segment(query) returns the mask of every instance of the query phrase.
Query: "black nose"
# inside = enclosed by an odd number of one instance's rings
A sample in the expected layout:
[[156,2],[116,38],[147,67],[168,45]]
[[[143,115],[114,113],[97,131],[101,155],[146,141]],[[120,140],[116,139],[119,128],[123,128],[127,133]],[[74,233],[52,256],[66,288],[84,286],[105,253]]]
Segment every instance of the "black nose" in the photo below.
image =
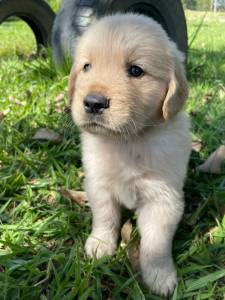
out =
[[85,110],[87,113],[96,114],[102,114],[105,109],[109,108],[109,99],[102,95],[97,93],[93,93],[87,95],[84,100],[84,106]]

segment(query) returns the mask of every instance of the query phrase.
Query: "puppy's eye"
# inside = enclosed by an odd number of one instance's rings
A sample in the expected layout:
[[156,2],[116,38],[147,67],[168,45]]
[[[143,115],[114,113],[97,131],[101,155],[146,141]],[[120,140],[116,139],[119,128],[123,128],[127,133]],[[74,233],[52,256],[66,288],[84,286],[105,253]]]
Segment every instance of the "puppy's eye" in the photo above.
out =
[[134,65],[133,65],[131,66],[130,66],[128,70],[128,74],[133,77],[139,77],[143,75],[144,73],[143,69],[138,66]]
[[92,66],[90,66],[92,65],[88,63],[86,64],[85,64],[83,68],[84,72],[86,72],[90,70]]

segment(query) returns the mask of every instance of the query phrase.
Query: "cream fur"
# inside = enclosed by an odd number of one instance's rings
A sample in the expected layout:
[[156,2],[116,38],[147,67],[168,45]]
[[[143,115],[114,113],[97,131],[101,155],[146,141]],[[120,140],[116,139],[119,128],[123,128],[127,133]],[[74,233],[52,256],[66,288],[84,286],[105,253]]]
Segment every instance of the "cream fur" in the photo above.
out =
[[[116,249],[120,223],[120,209],[122,205],[137,212],[141,239],[140,263],[143,279],[150,289],[158,294],[166,296],[172,292],[177,282],[177,276],[172,257],[172,242],[175,231],[183,213],[183,188],[191,146],[189,130],[189,122],[187,116],[180,111],[187,97],[187,86],[182,55],[170,40],[159,24],[149,18],[136,15],[129,14],[105,17],[89,29],[80,40],[75,57],[76,62],[71,72],[69,88],[73,118],[82,131],[83,164],[86,176],[86,188],[93,215],[92,231],[85,245],[86,253],[90,256],[100,257],[113,254]],[[83,107],[83,98],[92,91],[101,93],[110,98],[110,108],[100,116],[93,117],[86,114]],[[146,74],[141,78],[129,78],[126,73],[126,67],[128,63],[141,66]],[[87,73],[82,72],[84,63],[92,63],[92,69]]]

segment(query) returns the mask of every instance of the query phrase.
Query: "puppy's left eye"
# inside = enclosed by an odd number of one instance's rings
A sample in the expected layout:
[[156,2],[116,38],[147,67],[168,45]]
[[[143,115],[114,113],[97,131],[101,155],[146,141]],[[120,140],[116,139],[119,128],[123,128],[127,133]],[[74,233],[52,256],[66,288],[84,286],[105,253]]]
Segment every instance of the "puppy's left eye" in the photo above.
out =
[[90,70],[92,66],[91,65],[90,63],[86,63],[83,67],[84,72],[86,72]]
[[144,73],[143,69],[138,66],[134,65],[133,65],[131,66],[130,66],[128,70],[128,74],[133,77],[139,77],[143,75]]

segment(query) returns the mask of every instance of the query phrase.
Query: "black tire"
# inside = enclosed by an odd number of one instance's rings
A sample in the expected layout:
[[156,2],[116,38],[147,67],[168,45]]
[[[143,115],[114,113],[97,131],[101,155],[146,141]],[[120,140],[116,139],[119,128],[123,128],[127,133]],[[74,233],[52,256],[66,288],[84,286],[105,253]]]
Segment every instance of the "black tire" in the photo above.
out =
[[187,31],[185,18],[183,8],[180,0],[101,0],[65,0],[63,3],[59,12],[55,19],[52,38],[53,54],[54,62],[59,65],[65,63],[65,57],[71,59],[73,55],[76,42],[76,38],[80,36],[90,24],[102,16],[118,12],[124,12],[131,11],[140,13],[151,17],[160,23],[167,32],[171,39],[176,42],[180,50],[186,54],[187,52]]
[[46,46],[50,43],[51,37],[51,33],[55,15],[49,5],[42,0],[0,0],[0,23],[1,23],[11,16],[15,16],[19,17],[23,20],[29,25],[33,32],[35,36],[37,44],[37,49],[39,49],[41,45]]

